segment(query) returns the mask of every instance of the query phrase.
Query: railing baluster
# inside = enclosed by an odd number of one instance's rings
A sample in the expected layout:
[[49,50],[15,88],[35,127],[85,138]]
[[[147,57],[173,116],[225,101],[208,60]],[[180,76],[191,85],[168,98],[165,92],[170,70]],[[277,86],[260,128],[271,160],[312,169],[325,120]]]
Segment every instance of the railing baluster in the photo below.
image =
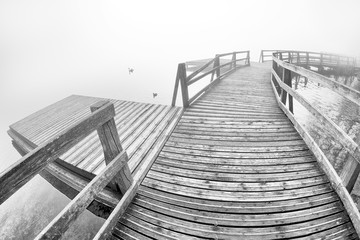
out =
[[185,63],[181,63],[179,64],[178,65],[178,77],[181,85],[182,93],[183,107],[185,108],[189,106],[189,102],[188,87],[186,73],[186,67]]
[[[119,155],[123,151],[115,123],[114,118],[112,118],[97,129],[98,135],[104,151],[105,162],[107,166],[117,155]],[[126,164],[119,172],[114,178],[113,182],[112,182],[111,186],[114,190],[119,191],[124,195],[126,191],[129,188],[133,181],[133,180],[128,164]],[[93,112],[100,108],[104,105],[108,103],[107,101],[100,101],[90,107],[92,112]]]

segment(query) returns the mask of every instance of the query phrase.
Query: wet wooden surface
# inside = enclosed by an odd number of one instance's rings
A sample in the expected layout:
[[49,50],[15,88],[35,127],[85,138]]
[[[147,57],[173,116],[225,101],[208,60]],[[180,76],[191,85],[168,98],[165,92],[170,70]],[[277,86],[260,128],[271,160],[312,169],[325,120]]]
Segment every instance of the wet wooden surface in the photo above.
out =
[[190,239],[199,238],[222,239],[316,239],[320,238],[333,239],[359,239],[339,198],[330,185],[328,179],[318,166],[316,160],[290,122],[278,106],[270,85],[270,66],[265,64],[252,64],[252,66],[240,69],[220,82],[187,109],[142,183],[135,198],[113,231],[113,236],[120,239]]

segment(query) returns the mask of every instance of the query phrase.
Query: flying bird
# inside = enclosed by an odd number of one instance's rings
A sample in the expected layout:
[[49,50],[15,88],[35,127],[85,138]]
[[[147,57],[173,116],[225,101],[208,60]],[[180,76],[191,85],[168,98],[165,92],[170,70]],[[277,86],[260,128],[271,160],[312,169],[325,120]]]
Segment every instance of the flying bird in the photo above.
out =
[[153,93],[153,98],[157,97],[158,94],[157,93]]
[[131,74],[135,71],[134,70],[133,68],[128,68],[129,74]]

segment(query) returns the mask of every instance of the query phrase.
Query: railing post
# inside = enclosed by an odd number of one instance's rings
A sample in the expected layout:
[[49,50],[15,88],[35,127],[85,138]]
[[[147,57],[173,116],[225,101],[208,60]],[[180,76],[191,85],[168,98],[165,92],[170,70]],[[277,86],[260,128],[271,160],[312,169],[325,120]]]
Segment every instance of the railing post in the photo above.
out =
[[250,66],[250,51],[247,51],[247,66]]
[[261,50],[260,59],[259,57],[259,62],[264,62],[263,55],[263,50]]
[[178,88],[179,82],[179,68],[178,68],[176,76],[174,90],[173,95],[172,102],[171,106],[175,106],[176,101],[177,97]]
[[[220,66],[220,62],[218,54],[217,56],[216,54],[214,62],[213,69],[218,67]],[[216,74],[216,78],[219,78],[220,74],[220,70],[219,67],[215,72]],[[210,82],[212,82],[214,77],[214,72],[212,72],[212,74]]]
[[[283,68],[282,80],[284,83],[290,87],[292,87],[292,84],[291,71],[285,68]],[[284,105],[286,105],[287,93],[283,88],[281,91],[281,100]],[[293,112],[293,98],[289,93],[289,109],[292,114]]]
[[[280,97],[281,92],[280,87],[277,82],[275,77],[272,73],[272,80],[276,88],[278,94]],[[278,74],[277,64],[273,59],[272,67],[275,73]],[[273,57],[275,57],[274,55]]]
[[297,64],[300,65],[300,54],[301,53],[297,52]]
[[306,68],[309,68],[309,54],[310,53],[306,52]]
[[[114,118],[112,118],[97,129],[97,132],[104,151],[105,162],[107,166],[118,154],[119,154],[123,151],[115,123]],[[133,181],[133,180],[128,164],[125,164],[124,166],[114,178],[113,182],[111,184],[112,189],[119,191],[124,195],[126,191],[129,188]],[[106,101],[100,101],[90,107],[92,113],[93,112],[100,108],[108,102]]]
[[339,174],[342,181],[349,193],[351,193],[359,175],[360,171],[360,165],[354,158],[350,157],[345,163],[343,168]]
[[234,52],[232,58],[232,62],[234,63],[230,65],[230,69],[235,68],[236,68],[236,52]]
[[185,108],[189,106],[189,100],[188,89],[187,80],[186,71],[186,67],[185,63],[181,63],[179,64],[178,65],[178,78],[180,82],[182,91],[182,93],[183,107]]

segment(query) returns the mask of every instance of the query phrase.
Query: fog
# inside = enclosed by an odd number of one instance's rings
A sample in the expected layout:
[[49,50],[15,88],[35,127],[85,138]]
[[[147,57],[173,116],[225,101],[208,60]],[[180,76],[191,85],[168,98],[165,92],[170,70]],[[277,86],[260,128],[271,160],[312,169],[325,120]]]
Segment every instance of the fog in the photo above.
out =
[[[238,50],[251,50],[251,61],[258,61],[260,49],[287,49],[328,52],[360,57],[360,0],[334,1],[328,0],[302,1],[229,1],[190,0],[174,1],[85,1],[73,0],[69,1],[21,0],[1,0],[0,6],[0,172],[20,157],[12,148],[10,138],[6,133],[9,125],[41,108],[72,94],[77,94],[154,103],[170,104],[177,66],[181,62],[212,57],[217,53],[231,52]],[[134,74],[128,75],[128,67],[134,68]],[[157,98],[152,97],[153,92],[159,93]]]

